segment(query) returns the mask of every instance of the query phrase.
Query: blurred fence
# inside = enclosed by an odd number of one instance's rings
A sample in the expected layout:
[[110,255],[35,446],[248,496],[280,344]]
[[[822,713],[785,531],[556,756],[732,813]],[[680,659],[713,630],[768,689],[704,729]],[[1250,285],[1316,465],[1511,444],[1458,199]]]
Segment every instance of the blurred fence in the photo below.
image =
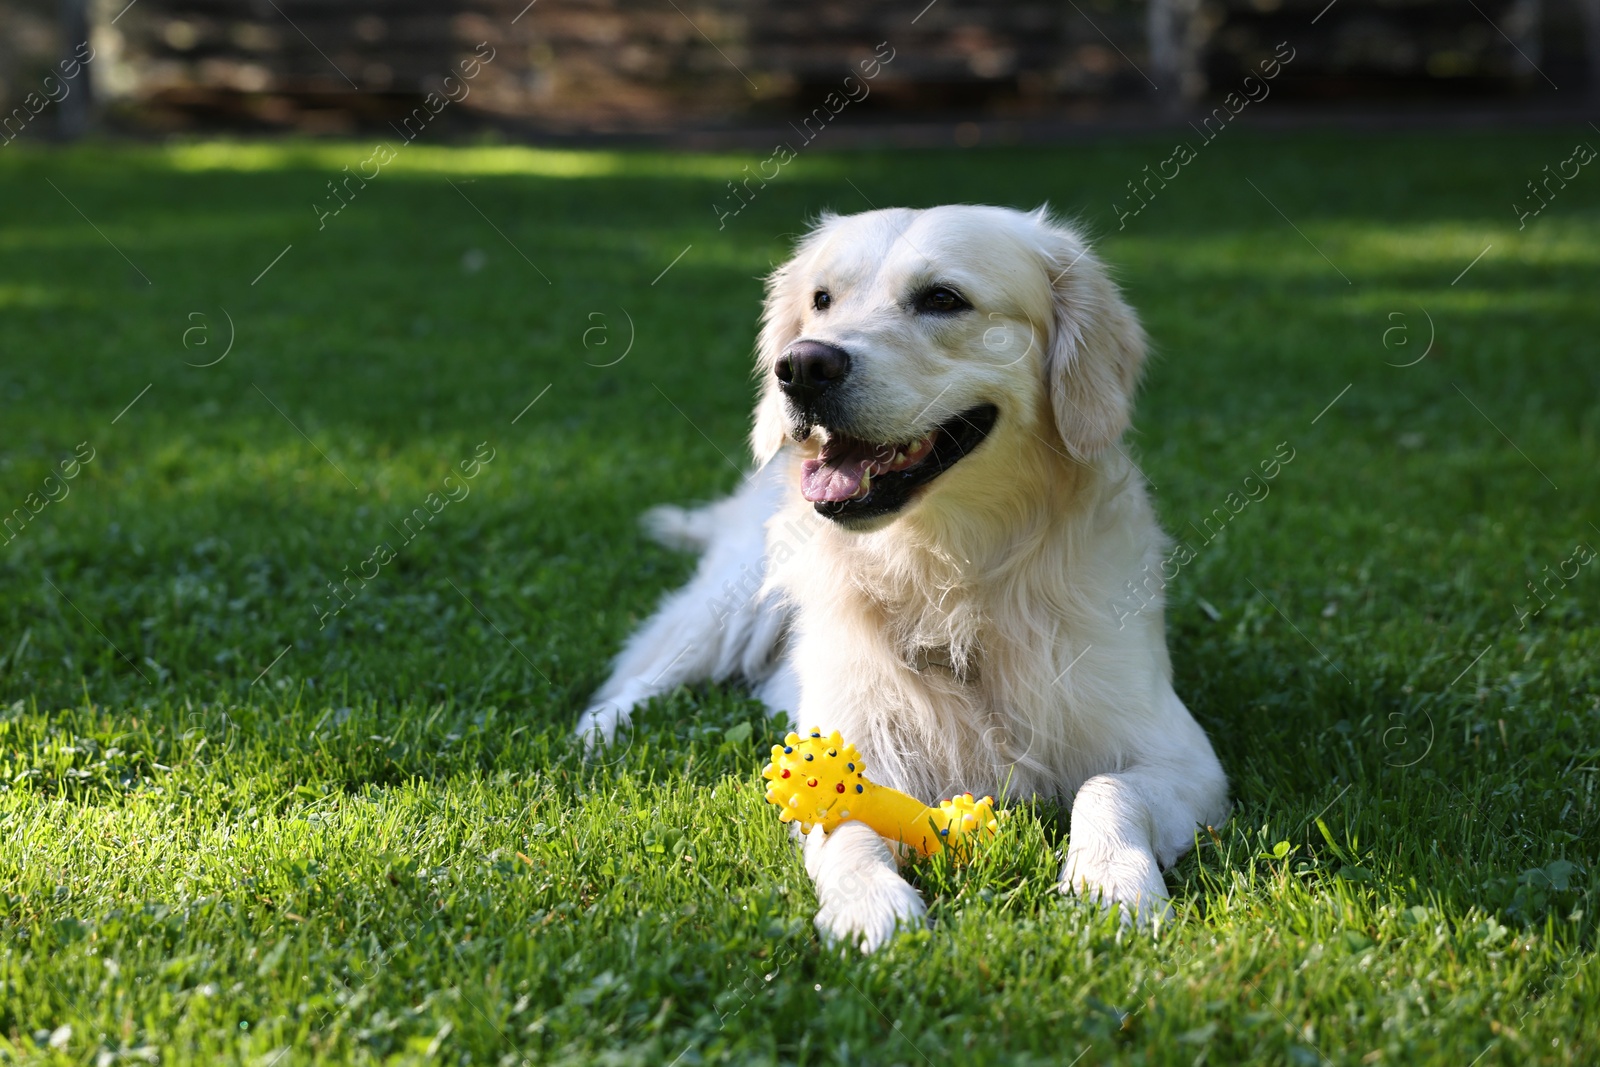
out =
[[[349,132],[409,116],[474,54],[479,67],[442,125],[490,124],[531,132],[600,133],[776,123],[829,106],[866,61],[879,66],[866,91],[847,96],[857,111],[902,118],[1071,118],[1133,108],[1181,111],[1223,98],[1286,46],[1292,55],[1272,91],[1305,101],[1578,99],[1600,97],[1600,0],[936,0],[785,3],[773,0],[159,0],[0,0],[0,104],[6,141],[25,131],[75,133],[93,120],[119,128],[153,132],[207,128]],[[75,49],[81,70],[66,78]]]

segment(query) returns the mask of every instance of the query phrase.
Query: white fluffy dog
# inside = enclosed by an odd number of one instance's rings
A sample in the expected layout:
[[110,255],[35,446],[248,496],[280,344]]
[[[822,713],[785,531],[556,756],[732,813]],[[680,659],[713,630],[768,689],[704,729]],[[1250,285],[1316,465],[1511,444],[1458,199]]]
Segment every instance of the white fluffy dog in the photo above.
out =
[[[1104,268],[1075,232],[1046,215],[977,205],[825,216],[770,279],[756,366],[761,385],[751,440],[759,468],[732,497],[695,511],[659,508],[647,519],[663,541],[704,550],[698,572],[631,639],[577,729],[592,741],[609,741],[639,703],[685,683],[741,677],[799,726],[838,730],[859,748],[874,779],[932,802],[957,792],[1071,799],[1070,843],[1059,882],[1133,918],[1160,919],[1170,907],[1160,870],[1192,847],[1197,829],[1227,816],[1226,779],[1205,735],[1173,690],[1160,601],[1141,580],[1157,568],[1165,546],[1138,470],[1119,448],[1145,356],[1145,335]],[[819,898],[818,930],[871,950],[925,910],[882,839],[862,824],[846,822],[829,836],[814,830],[804,855]],[[1113,608],[1135,580],[1146,586],[1138,613]]]

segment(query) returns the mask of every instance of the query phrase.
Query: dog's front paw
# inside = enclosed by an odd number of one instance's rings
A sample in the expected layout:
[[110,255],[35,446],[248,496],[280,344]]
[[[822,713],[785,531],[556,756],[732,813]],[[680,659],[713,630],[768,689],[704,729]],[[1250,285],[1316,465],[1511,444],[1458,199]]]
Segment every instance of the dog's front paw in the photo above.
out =
[[826,836],[819,825],[808,836],[805,848],[806,865],[815,882],[820,907],[814,922],[821,936],[828,945],[844,943],[858,947],[863,953],[872,953],[892,938],[898,929],[920,929],[925,923],[926,906],[919,893],[899,876],[887,845],[875,831],[861,823],[847,822]]
[[1122,922],[1155,928],[1172,917],[1169,894],[1154,856],[1149,851],[1137,848],[1084,846],[1069,848],[1060,883],[1061,892],[1075,893],[1108,909],[1117,904]]
[[893,937],[897,930],[921,928],[925,922],[926,906],[916,890],[897,876],[865,893],[825,898],[815,918],[815,925],[823,940],[831,946],[842,943],[857,946],[865,955],[874,952]]

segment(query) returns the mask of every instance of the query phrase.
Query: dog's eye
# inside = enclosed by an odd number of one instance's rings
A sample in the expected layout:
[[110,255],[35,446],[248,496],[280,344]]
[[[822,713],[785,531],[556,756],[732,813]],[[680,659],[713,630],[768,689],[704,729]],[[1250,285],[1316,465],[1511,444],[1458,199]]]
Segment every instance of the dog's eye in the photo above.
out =
[[940,313],[949,313],[967,309],[971,306],[954,290],[946,286],[935,286],[923,293],[917,301],[919,310]]
[[815,292],[813,299],[813,306],[816,311],[826,311],[831,304],[831,295],[825,290],[819,290]]

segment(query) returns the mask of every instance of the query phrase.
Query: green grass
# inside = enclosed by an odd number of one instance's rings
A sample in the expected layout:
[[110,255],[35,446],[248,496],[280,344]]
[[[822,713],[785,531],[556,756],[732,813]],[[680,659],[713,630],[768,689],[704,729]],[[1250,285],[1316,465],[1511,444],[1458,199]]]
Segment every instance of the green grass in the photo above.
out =
[[[1600,566],[1588,565],[1523,629],[1526,585],[1599,538],[1600,175],[1585,171],[1520,232],[1511,202],[1584,133],[1255,137],[1242,129],[1217,142],[1120,232],[1110,204],[1171,149],[1165,137],[1069,148],[803,156],[720,231],[712,207],[751,157],[409,147],[320,232],[312,205],[369,144],[0,150],[1,514],[22,505],[81,441],[96,457],[0,551],[0,1062],[897,1063],[1592,1063],[1599,1059]],[[1182,919],[1153,941],[1053,892],[1066,832],[1059,812],[1022,809],[974,868],[919,867],[935,924],[867,960],[819,948],[808,879],[756,786],[772,727],[737,689],[681,691],[658,703],[606,762],[584,765],[565,735],[621,639],[691,564],[646,542],[633,520],[647,504],[708,498],[735,485],[751,391],[747,370],[762,276],[818,209],[858,210],[875,204],[1056,203],[1096,232],[1159,348],[1129,447],[1143,457],[1167,527],[1198,550],[1168,592],[1179,689],[1211,735],[1234,786],[1235,815],[1169,876]],[[1296,458],[1210,545],[1196,528],[1283,441]],[[482,441],[494,458],[408,545],[395,529]],[[324,627],[329,587],[387,540],[396,554]]]

